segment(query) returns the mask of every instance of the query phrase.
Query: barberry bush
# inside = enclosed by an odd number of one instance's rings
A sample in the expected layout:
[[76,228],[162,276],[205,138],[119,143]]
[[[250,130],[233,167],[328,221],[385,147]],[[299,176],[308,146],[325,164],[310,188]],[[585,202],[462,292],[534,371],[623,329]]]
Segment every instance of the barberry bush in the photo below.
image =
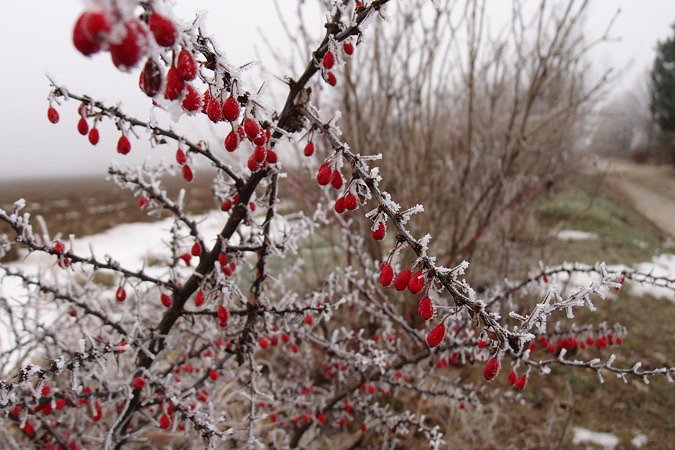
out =
[[[408,225],[424,212],[423,197],[404,207],[383,186],[387,175],[378,169],[379,154],[365,156],[345,143],[339,128],[340,114],[317,109],[318,96],[340,86],[343,67],[369,38],[367,25],[385,15],[389,0],[331,2],[323,36],[300,74],[286,79],[288,90],[283,108],[274,112],[257,89],[248,89],[241,70],[227,62],[226,50],[205,33],[202,21],[176,17],[165,1],[97,0],[73,20],[72,44],[82,55],[110,54],[113,69],[138,77],[139,94],[177,120],[211,121],[221,141],[193,140],[155,121],[130,117],[119,105],[107,105],[52,81],[46,119],[57,125],[62,114],[78,114],[77,132],[96,145],[100,142],[99,123],[112,122],[119,131],[112,153],[144,152],[143,139],[168,151],[174,163],[134,167],[111,165],[107,175],[150,214],[167,211],[173,222],[160,262],[141,269],[124,267],[113,255],[76,254],[71,239],[50,235],[44,222],[37,233],[21,199],[0,217],[15,233],[0,237],[0,254],[16,246],[51,257],[55,268],[38,276],[6,263],[0,265],[2,280],[17,280],[25,287],[21,296],[1,298],[3,326],[10,330],[12,344],[0,353],[0,411],[2,448],[119,448],[205,445],[210,448],[280,447],[336,447],[348,436],[358,435],[360,446],[444,446],[444,428],[430,412],[439,407],[462,411],[492,402],[517,401],[532,377],[555,376],[556,365],[627,380],[671,379],[675,368],[615,364],[615,353],[627,337],[623,325],[571,323],[576,308],[595,309],[595,303],[629,282],[652,284],[675,291],[675,279],[630,270],[610,271],[604,264],[541,266],[520,281],[497,281],[479,293],[464,279],[470,263],[441,266],[431,250],[431,235],[413,235]],[[183,206],[196,177],[212,177],[212,195],[218,208],[219,232],[208,234]],[[282,202],[286,178],[283,165],[312,168],[308,178],[321,199],[309,215],[298,198]],[[310,237],[335,229],[340,239],[330,251],[306,244]],[[556,280],[580,272],[589,280],[584,286],[562,288]],[[162,184],[169,177],[182,177],[186,187],[173,199]],[[482,368],[481,382],[457,376],[459,368],[476,364]],[[378,261],[364,248],[370,240],[381,241],[388,252]],[[330,275],[310,281],[305,272],[312,263],[327,266]],[[352,225],[357,216],[369,220],[370,232],[361,236]],[[505,392],[491,383],[501,377],[512,386]],[[112,284],[95,282],[102,274],[113,278]],[[322,88],[308,89],[318,79]]]

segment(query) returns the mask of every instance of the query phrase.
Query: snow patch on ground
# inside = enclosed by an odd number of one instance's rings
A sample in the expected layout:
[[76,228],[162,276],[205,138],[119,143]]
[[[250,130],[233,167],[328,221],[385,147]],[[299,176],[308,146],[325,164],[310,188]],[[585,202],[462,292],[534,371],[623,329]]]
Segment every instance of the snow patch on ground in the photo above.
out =
[[613,434],[610,433],[596,432],[580,427],[574,427],[573,433],[574,431],[573,444],[594,444],[599,446],[606,450],[613,450],[619,443],[619,438]]
[[631,441],[631,443],[634,447],[639,448],[643,447],[647,444],[648,440],[647,436],[643,434],[636,434]]
[[576,230],[561,230],[556,236],[559,240],[568,241],[593,240],[597,239],[599,237],[595,233]]

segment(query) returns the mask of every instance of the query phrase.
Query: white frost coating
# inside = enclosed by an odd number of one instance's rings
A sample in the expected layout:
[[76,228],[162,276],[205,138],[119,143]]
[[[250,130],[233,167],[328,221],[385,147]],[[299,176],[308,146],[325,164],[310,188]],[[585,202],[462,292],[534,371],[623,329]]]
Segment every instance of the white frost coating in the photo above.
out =
[[567,241],[593,240],[599,239],[596,233],[582,231],[576,230],[562,230],[556,234],[556,238],[560,240]]
[[587,443],[601,446],[605,450],[611,450],[617,447],[620,441],[618,437],[610,433],[596,432],[580,427],[574,427],[573,433],[574,431],[573,444],[585,444]]
[[644,446],[648,443],[648,439],[646,435],[640,433],[640,434],[635,435],[631,441],[631,445],[636,448],[640,448]]

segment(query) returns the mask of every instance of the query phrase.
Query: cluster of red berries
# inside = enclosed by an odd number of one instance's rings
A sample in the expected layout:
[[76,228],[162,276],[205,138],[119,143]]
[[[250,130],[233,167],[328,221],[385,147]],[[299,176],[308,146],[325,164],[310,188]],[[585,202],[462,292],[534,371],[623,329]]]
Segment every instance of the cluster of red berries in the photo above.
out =
[[544,336],[540,336],[534,341],[529,344],[528,348],[532,353],[538,349],[542,349],[552,354],[558,354],[562,349],[573,350],[584,350],[588,347],[594,346],[598,349],[608,348],[608,346],[623,345],[623,339],[620,335],[615,337],[613,333],[610,332],[605,335],[601,335],[596,338],[587,335],[586,339],[580,339],[576,336],[564,337],[559,338],[555,341],[550,341]]
[[271,346],[274,347],[278,345],[280,340],[284,344],[291,344],[290,346],[291,352],[296,353],[299,351],[299,347],[297,343],[293,342],[292,344],[290,334],[283,333],[279,335],[263,336],[258,339],[258,344],[263,350],[267,349]]
[[[333,51],[329,49],[324,54],[321,60],[321,64],[320,65],[323,79],[331,86],[337,86],[337,78],[331,70],[335,65],[336,61],[336,57]],[[353,44],[349,41],[344,41],[342,47],[342,51],[344,55],[349,56],[353,55],[354,48]]]
[[527,375],[523,374],[519,376],[513,369],[509,374],[508,379],[510,384],[517,390],[522,390],[526,387],[527,381]]

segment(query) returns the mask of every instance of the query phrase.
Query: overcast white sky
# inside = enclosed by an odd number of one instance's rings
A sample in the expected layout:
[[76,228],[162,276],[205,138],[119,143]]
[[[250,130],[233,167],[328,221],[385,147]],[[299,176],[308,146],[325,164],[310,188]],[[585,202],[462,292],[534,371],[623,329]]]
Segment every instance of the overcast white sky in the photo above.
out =
[[[126,74],[117,71],[109,60],[109,54],[100,54],[88,59],[79,54],[71,44],[72,25],[84,7],[84,2],[77,0],[43,1],[16,1],[3,5],[3,22],[0,32],[1,57],[0,84],[4,90],[0,110],[0,180],[73,174],[103,175],[110,160],[142,161],[150,154],[159,152],[139,143],[132,149],[131,158],[118,156],[114,150],[118,134],[110,127],[101,127],[101,142],[95,148],[76,132],[76,105],[73,101],[60,107],[61,122],[55,126],[46,121],[47,97],[49,90],[46,73],[75,92],[88,94],[110,103],[121,101],[125,110],[143,118],[148,118],[147,100],[137,89],[138,73]],[[675,20],[675,0],[593,0],[586,25],[587,34],[597,36],[617,9],[622,10],[611,33],[621,41],[598,49],[593,56],[593,62],[600,68],[612,66],[622,72],[616,90],[630,87],[651,65],[657,40],[662,40],[670,34],[670,26]],[[271,0],[179,0],[175,12],[186,20],[191,20],[196,10],[209,10],[206,23],[208,32],[214,34],[221,48],[234,64],[241,65],[259,58],[262,66],[275,68],[274,60],[266,50],[256,30],[261,28],[271,41],[283,42],[282,26]],[[488,10],[494,14],[508,14],[508,0],[488,0]],[[297,0],[280,0],[281,4],[294,8]],[[317,21],[317,34],[322,33],[321,24]]]

